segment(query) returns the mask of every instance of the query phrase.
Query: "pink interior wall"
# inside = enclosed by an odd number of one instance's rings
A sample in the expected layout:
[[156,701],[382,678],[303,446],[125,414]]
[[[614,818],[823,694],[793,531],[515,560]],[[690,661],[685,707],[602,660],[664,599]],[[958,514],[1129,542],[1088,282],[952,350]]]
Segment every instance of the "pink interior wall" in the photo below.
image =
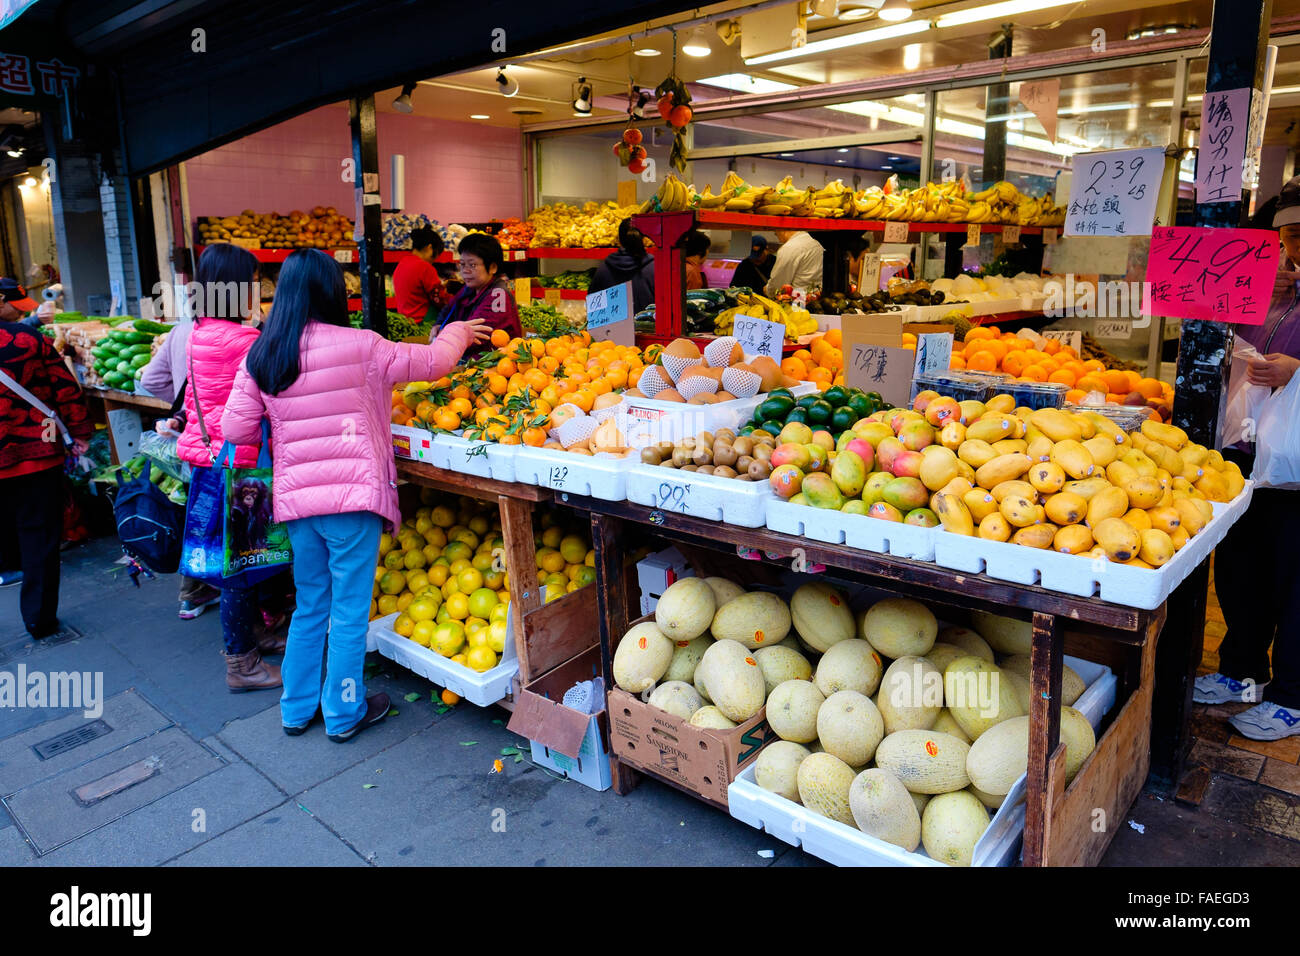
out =
[[[190,212],[195,216],[236,214],[244,209],[285,214],[294,209],[308,211],[315,205],[334,206],[352,216],[356,210],[352,183],[342,182],[342,161],[352,155],[347,108],[329,105],[191,159],[186,164]],[[382,198],[386,209],[390,206],[390,157],[395,153],[406,155],[406,212],[425,214],[445,224],[459,221],[472,222],[523,215],[522,136],[517,130],[391,113],[377,114]]]

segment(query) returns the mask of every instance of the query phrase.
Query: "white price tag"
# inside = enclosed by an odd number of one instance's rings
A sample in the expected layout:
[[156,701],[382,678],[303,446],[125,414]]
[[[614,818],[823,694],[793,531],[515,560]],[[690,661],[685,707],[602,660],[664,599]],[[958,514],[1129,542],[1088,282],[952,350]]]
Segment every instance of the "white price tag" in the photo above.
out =
[[367,172],[363,174],[363,191],[367,193],[378,193],[380,186],[380,182],[378,173]]
[[511,261],[522,261],[526,259],[526,250],[515,250],[511,252]]
[[1040,334],[1046,339],[1054,339],[1071,348],[1078,354],[1082,344],[1082,332],[1079,330],[1043,330]]
[[1196,167],[1196,198],[1198,203],[1235,202],[1240,200],[1243,187],[1244,160],[1247,156],[1253,90],[1248,88],[1207,93],[1202,99],[1198,157]]
[[737,316],[734,322],[733,334],[741,346],[746,357],[762,355],[772,358],[779,363],[782,357],[785,329],[783,324],[753,317]]
[[1042,233],[1044,245],[1056,245],[1058,240],[1058,229],[1054,228],[1045,228]]
[[336,261],[340,263],[349,264],[352,262],[352,250],[337,249],[333,251],[333,256]]
[[978,246],[981,241],[981,225],[977,223],[967,225],[967,237],[965,246]]
[[807,290],[800,288],[794,288],[792,291],[792,307],[797,310],[806,309]]
[[1018,243],[1020,239],[1020,225],[1004,225],[1002,228],[1002,242],[1005,244],[1011,244]]
[[674,481],[661,481],[653,496],[654,507],[664,510],[685,514],[689,513],[691,492],[692,485],[690,483]]
[[1164,147],[1147,148],[1076,154],[1073,159],[1070,196],[1065,221],[1064,235],[1089,237],[1150,235],[1154,220],[1156,204],[1165,163]]
[[1094,332],[1095,337],[1099,339],[1128,339],[1131,335],[1133,322],[1128,319],[1120,319],[1116,320],[1098,320],[1095,325]]
[[954,336],[950,333],[923,333],[917,337],[916,357],[913,372],[913,377],[930,374],[941,371],[947,371],[950,365]]
[[906,243],[910,228],[909,223],[900,221],[887,221],[884,226],[883,241],[889,243]]

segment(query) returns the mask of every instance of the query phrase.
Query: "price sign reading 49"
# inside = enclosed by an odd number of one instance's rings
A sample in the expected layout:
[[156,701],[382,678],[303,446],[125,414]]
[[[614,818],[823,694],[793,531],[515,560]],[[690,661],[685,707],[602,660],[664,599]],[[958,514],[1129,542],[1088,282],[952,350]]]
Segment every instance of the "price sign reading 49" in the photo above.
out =
[[1279,259],[1277,234],[1270,230],[1187,227],[1160,227],[1153,230],[1147,272],[1152,313],[1170,317],[1209,320],[1250,325],[1263,325],[1270,302]]

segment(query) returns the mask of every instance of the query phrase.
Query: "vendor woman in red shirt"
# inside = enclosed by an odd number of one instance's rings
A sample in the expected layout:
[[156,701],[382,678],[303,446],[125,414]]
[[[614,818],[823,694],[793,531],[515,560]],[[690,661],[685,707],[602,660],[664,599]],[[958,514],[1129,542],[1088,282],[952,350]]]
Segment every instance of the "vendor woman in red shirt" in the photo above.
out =
[[443,283],[433,263],[444,250],[443,242],[435,231],[427,227],[418,227],[411,232],[412,254],[400,260],[394,272],[393,281],[397,310],[417,324],[432,328],[446,300]]

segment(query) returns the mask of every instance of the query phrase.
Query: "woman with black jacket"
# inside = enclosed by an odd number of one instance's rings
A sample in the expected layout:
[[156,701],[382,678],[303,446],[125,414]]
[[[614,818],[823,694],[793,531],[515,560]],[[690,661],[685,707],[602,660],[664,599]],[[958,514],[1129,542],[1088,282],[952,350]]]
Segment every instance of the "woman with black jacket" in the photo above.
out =
[[641,232],[631,224],[628,217],[621,222],[618,231],[619,249],[610,255],[598,266],[588,291],[593,293],[632,281],[632,307],[634,316],[654,302],[654,259],[645,251],[645,241]]

